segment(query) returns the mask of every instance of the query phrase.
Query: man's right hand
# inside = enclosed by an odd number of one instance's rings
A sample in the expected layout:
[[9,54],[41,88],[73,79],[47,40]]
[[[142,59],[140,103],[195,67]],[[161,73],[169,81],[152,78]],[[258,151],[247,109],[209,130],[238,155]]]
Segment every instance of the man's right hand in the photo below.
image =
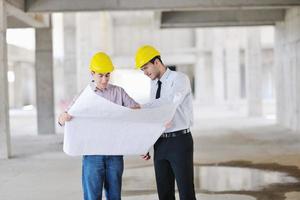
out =
[[146,161],[150,159],[151,159],[150,153],[149,152],[145,155],[141,155],[142,159],[146,160]]
[[141,109],[141,106],[140,105],[136,105],[129,108],[133,109]]
[[61,113],[58,120],[61,125],[64,125],[66,121],[70,121],[72,118],[73,117],[66,112],[62,112],[64,113]]

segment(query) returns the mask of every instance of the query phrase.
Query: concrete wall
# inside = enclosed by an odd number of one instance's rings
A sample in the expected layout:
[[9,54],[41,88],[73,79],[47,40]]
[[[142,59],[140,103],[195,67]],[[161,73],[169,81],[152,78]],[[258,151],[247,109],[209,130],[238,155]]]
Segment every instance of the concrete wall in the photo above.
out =
[[276,25],[276,36],[275,55],[276,69],[277,81],[276,85],[277,89],[277,119],[280,124],[285,126],[294,130],[300,131],[300,8],[292,8],[287,11],[284,23],[279,21]]
[[15,78],[13,80],[9,80],[9,108],[21,108],[26,105],[36,105],[35,92],[35,82],[34,59],[34,51],[30,50],[24,48],[9,44],[7,45],[8,53],[8,68],[11,78]]

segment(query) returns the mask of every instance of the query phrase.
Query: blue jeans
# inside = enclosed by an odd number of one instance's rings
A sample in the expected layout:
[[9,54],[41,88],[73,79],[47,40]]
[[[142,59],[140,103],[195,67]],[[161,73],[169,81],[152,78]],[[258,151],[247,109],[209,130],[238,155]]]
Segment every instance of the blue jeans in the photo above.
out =
[[82,163],[82,183],[84,196],[84,200],[101,200],[102,198],[103,185],[104,187],[107,200],[121,200],[121,195],[122,177],[124,164],[123,161],[123,156],[115,156],[93,155],[84,155]]

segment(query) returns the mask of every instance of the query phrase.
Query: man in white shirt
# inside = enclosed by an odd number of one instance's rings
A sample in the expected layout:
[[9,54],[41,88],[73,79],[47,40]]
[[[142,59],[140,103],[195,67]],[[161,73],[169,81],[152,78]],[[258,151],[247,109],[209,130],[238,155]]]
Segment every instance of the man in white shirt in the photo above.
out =
[[[178,105],[174,116],[168,127],[154,145],[154,163],[158,195],[160,200],[175,200],[175,178],[178,187],[180,199],[183,200],[195,200],[193,165],[193,139],[189,128],[193,122],[193,117],[192,96],[189,78],[183,73],[172,71],[165,66],[162,61],[159,52],[153,47],[149,45],[146,45],[139,48],[136,54],[135,60],[136,62],[136,68],[141,69],[151,80],[151,102],[148,103],[141,106],[143,108],[155,107],[163,104],[174,103]],[[149,153],[143,156],[143,159],[148,160],[151,158]]]

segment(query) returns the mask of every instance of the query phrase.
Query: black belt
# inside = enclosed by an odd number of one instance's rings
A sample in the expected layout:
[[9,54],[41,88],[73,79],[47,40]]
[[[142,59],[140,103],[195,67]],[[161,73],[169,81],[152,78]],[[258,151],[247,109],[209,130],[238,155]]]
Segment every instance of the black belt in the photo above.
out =
[[188,128],[189,129],[185,129],[172,132],[163,133],[160,137],[160,138],[164,138],[177,137],[177,136],[186,134],[190,133],[190,129]]

